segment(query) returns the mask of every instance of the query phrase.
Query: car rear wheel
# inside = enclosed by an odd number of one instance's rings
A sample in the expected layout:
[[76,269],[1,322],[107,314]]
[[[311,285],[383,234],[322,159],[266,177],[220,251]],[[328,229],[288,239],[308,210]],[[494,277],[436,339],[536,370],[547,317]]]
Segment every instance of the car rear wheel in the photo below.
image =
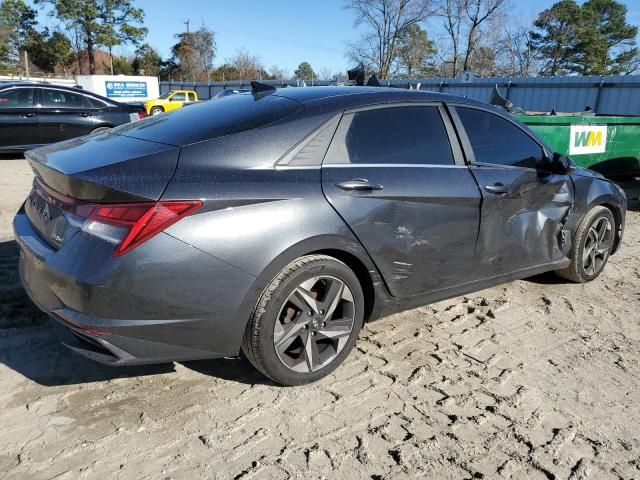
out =
[[160,114],[164,112],[164,109],[161,107],[155,106],[153,107],[152,107],[150,111],[151,115],[156,115]]
[[364,301],[362,290],[357,278],[349,267],[335,258],[323,255],[310,255],[298,259],[291,263],[278,274],[263,293],[246,328],[242,348],[244,354],[254,366],[266,376],[283,385],[299,385],[315,381],[327,375],[340,365],[353,348],[363,323]]
[[555,271],[560,277],[579,283],[584,283],[595,279],[603,270],[607,262],[614,243],[615,231],[615,220],[611,211],[607,207],[598,206],[588,212],[578,226],[571,253],[571,263],[566,269]]

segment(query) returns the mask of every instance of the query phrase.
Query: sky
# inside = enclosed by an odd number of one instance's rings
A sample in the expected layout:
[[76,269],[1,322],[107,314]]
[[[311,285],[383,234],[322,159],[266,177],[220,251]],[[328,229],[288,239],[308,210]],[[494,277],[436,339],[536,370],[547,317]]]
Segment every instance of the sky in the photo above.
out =
[[[186,30],[185,21],[190,20],[190,29],[196,29],[204,24],[216,33],[217,51],[214,64],[219,65],[235,55],[242,48],[259,57],[266,68],[276,64],[291,74],[301,62],[308,61],[316,71],[327,69],[334,73],[343,72],[351,66],[345,56],[346,44],[358,39],[359,31],[354,25],[354,13],[343,8],[344,0],[188,0],[183,3],[164,0],[134,0],[134,4],[145,11],[145,25],[149,31],[146,41],[159,51],[164,58],[170,56],[171,46],[176,43],[175,34]],[[525,24],[529,24],[539,12],[553,5],[556,0],[511,0],[511,14]],[[640,0],[620,0],[628,6],[628,22],[640,26]],[[423,25],[433,40],[442,35],[442,19],[434,19]],[[133,54],[133,47],[118,47],[113,52],[122,55]],[[42,14],[40,20],[44,25],[53,26],[53,21]]]

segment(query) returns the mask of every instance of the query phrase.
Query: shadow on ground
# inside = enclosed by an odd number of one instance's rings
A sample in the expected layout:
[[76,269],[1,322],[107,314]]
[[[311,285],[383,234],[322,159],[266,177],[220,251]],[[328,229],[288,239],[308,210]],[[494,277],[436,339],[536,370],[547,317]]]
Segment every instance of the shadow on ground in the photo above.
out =
[[617,177],[611,178],[623,188],[627,197],[628,206],[628,210],[635,211],[640,211],[640,177],[625,176],[627,177]]
[[0,161],[3,160],[15,160],[24,159],[24,155],[19,153],[0,153]]
[[19,248],[16,242],[12,240],[8,241],[0,242],[0,329],[5,328],[31,326],[45,323],[47,318],[31,301],[22,287],[20,281],[18,268],[19,258]]

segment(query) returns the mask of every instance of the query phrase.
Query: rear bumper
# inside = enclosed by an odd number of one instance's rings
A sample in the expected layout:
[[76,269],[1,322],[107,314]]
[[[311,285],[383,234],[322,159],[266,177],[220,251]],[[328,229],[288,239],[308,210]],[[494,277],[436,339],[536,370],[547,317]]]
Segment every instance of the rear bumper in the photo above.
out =
[[114,365],[126,365],[209,358],[237,355],[248,318],[260,291],[254,277],[208,254],[202,252],[166,234],[160,234],[122,257],[112,257],[113,246],[80,231],[67,240],[60,250],[55,250],[42,240],[32,227],[22,209],[14,219],[15,236],[20,248],[20,276],[25,289],[36,305],[55,320],[62,342],[74,351],[99,362]]

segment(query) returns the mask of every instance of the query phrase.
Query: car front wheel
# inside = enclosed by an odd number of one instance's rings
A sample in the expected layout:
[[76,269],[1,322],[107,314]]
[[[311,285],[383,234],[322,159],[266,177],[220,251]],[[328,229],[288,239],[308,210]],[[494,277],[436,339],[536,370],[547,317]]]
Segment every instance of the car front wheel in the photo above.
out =
[[607,207],[597,206],[588,212],[580,223],[575,236],[570,258],[572,263],[565,269],[556,271],[559,276],[578,283],[584,283],[595,279],[603,270],[607,262],[614,244],[615,230],[615,220],[611,211]]
[[298,259],[291,263],[280,272],[263,293],[247,326],[243,341],[242,350],[251,363],[266,376],[283,385],[299,385],[315,381],[327,375],[340,365],[348,355],[356,341],[363,322],[364,298],[358,279],[349,267],[335,258],[323,255],[309,255]]
[[164,111],[162,107],[152,107],[150,111],[151,115],[157,115],[163,113]]

